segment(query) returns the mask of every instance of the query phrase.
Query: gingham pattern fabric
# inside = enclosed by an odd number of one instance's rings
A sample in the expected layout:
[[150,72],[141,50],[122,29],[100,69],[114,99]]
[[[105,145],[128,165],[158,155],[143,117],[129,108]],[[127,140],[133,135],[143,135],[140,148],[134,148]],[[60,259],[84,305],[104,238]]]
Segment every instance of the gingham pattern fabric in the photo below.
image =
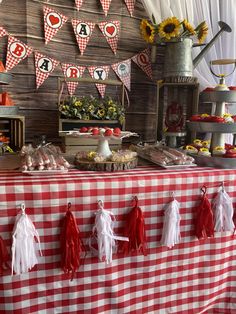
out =
[[[126,60],[112,65],[112,68],[119,78],[124,84],[126,88],[130,91],[131,87],[131,59],[128,59]],[[120,69],[121,67],[122,69],[122,64],[125,69],[126,70],[122,72]]]
[[120,28],[120,22],[118,21],[105,21],[107,22],[102,22],[98,24],[99,27],[105,37],[115,55],[116,53],[119,36]]
[[103,10],[105,14],[106,17],[107,15],[110,7],[111,1],[112,0],[100,0]]
[[[88,43],[91,36],[94,28],[96,24],[94,23],[89,22],[75,19],[72,19],[72,24],[76,38],[81,54],[82,55],[83,55]],[[87,24],[90,29],[90,33],[89,36],[85,37],[81,37],[78,33],[77,30],[77,26],[79,23],[83,23]]]
[[[33,49],[29,46],[22,42],[16,38],[12,36],[8,36],[8,44],[6,62],[6,71],[10,71],[13,68],[20,62],[26,58],[32,53]],[[21,45],[21,47],[25,47],[22,50],[23,52],[24,50],[24,54],[21,57],[21,54],[14,54],[14,45],[17,44],[17,43]],[[17,49],[17,51],[22,51],[20,50],[22,49]]]
[[[92,67],[88,67],[88,70],[90,74],[93,79],[96,79],[96,77],[94,77],[94,71],[99,68],[104,70],[106,74],[106,78],[104,79],[108,79],[108,75],[110,68],[109,66],[90,66]],[[104,84],[97,83],[99,84],[95,84],[102,98],[105,96],[106,85]]]
[[0,38],[6,36],[8,34],[6,30],[2,27],[0,27]]
[[[39,88],[48,77],[54,70],[55,68],[59,63],[60,62],[56,60],[50,57],[50,58],[40,53],[36,52],[35,53],[35,63],[36,81],[36,85],[37,89]],[[50,60],[52,66],[50,70],[46,72],[41,70],[38,63],[39,63],[40,59],[43,59],[41,58],[45,58],[49,60]]]
[[152,69],[150,60],[151,56],[150,49],[146,48],[148,49],[146,49],[132,57],[132,59],[146,74],[151,80],[152,78]]
[[76,7],[78,11],[79,11],[79,10],[83,3],[83,0],[75,0]]
[[45,40],[45,44],[48,44],[51,40],[62,27],[67,21],[68,19],[66,16],[46,6],[45,5],[43,9],[44,15],[44,30]]
[[135,5],[136,0],[124,0],[125,3],[131,16],[133,16],[133,13]]
[[[69,78],[71,77],[67,75],[67,69],[71,67],[73,67],[77,68],[78,72],[77,72],[79,75],[75,77],[78,78],[82,77],[83,74],[86,68],[87,67],[84,67],[72,64],[61,64],[61,65],[64,75],[65,78]],[[71,96],[74,94],[76,89],[78,85],[78,82],[69,82],[68,80],[67,85],[68,91]]]
[[[11,246],[11,235],[16,213],[19,209],[19,205],[24,202],[28,212],[39,234],[43,256],[33,270],[20,276],[10,276],[10,270],[0,277],[0,312],[8,314],[41,314],[61,313],[122,314],[126,313],[139,314],[179,314],[220,313],[235,314],[236,308],[236,236],[229,233],[217,233],[214,238],[199,241],[194,234],[194,218],[201,194],[200,189],[204,183],[208,188],[208,199],[212,200],[224,180],[226,192],[232,197],[234,209],[236,205],[236,170],[227,170],[207,168],[195,168],[184,170],[164,170],[154,166],[149,166],[121,172],[90,172],[71,170],[67,174],[48,176],[28,176],[14,171],[0,172],[0,233],[9,251]],[[107,210],[111,209],[116,218],[114,231],[118,235],[123,235],[123,228],[126,222],[126,215],[131,209],[131,200],[136,194],[145,219],[148,250],[148,256],[136,253],[125,256],[121,253],[113,254],[112,265],[101,262],[88,251],[85,257],[81,256],[81,265],[75,276],[74,280],[70,281],[60,268],[60,244],[61,220],[65,214],[68,202],[72,204],[71,208],[81,232],[82,239],[88,249],[87,241],[91,234],[98,200],[102,199]],[[180,225],[181,241],[170,250],[160,244],[164,215],[163,207],[171,200],[172,190],[180,204],[181,221]]]

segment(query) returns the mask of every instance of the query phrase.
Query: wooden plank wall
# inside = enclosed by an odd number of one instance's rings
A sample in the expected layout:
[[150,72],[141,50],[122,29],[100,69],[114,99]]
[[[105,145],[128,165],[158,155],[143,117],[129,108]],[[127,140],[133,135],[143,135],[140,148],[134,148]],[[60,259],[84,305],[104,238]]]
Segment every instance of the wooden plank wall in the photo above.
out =
[[[136,1],[134,16],[130,17],[124,0],[112,0],[108,16],[105,17],[99,0],[85,0],[78,13],[73,0],[52,0],[48,1],[32,0],[4,0],[0,5],[0,24],[12,35],[30,45],[36,50],[63,63],[73,63],[84,66],[99,65],[110,65],[129,58],[147,47],[140,35],[139,26],[141,20],[146,14],[140,0]],[[14,77],[10,86],[3,88],[8,91],[16,104],[20,107],[20,114],[24,115],[26,120],[26,141],[31,143],[36,137],[46,134],[49,141],[59,142],[58,131],[57,78],[63,74],[59,65],[38,90],[36,89],[35,78],[34,55],[30,56],[11,70]],[[126,108],[126,129],[138,132],[142,140],[153,141],[155,137],[156,118],[156,86],[155,81],[161,77],[162,59],[161,51],[157,63],[153,64],[154,81],[150,80],[136,64],[132,61],[131,88],[129,95],[130,106]],[[98,27],[96,26],[83,56],[80,55],[78,47],[70,20],[74,18],[97,23],[108,20],[118,19],[121,24],[121,29],[117,52],[115,56]],[[44,44],[43,5],[47,5],[70,18],[67,22],[48,45]],[[87,93],[99,96],[94,85],[80,84],[76,93],[82,95]],[[0,58],[5,64],[7,43],[7,36],[0,39]],[[114,96],[118,93],[117,88],[108,86],[106,95]],[[116,79],[115,73],[110,69],[109,78]],[[83,76],[90,77],[87,69]]]

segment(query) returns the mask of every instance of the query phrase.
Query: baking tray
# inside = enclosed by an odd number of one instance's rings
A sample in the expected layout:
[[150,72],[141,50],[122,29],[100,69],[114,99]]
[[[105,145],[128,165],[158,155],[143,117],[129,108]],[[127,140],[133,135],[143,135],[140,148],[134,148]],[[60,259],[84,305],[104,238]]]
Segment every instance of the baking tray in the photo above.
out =
[[208,133],[208,132],[213,133],[236,133],[236,123],[226,123],[208,122],[197,122],[187,121],[186,123],[188,128],[192,131]]
[[191,156],[195,159],[196,163],[198,166],[209,167],[219,168],[228,169],[236,169],[236,158],[229,158],[219,157],[215,157],[199,156],[191,154]]

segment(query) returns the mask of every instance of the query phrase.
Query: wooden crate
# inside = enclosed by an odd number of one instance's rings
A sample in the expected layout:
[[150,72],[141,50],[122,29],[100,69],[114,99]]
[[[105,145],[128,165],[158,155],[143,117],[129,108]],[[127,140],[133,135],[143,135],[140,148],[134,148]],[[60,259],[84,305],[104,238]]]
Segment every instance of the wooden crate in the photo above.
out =
[[25,120],[24,116],[12,115],[8,116],[0,115],[0,132],[5,136],[10,138],[10,141],[9,146],[15,151],[19,151],[24,144],[25,140]]

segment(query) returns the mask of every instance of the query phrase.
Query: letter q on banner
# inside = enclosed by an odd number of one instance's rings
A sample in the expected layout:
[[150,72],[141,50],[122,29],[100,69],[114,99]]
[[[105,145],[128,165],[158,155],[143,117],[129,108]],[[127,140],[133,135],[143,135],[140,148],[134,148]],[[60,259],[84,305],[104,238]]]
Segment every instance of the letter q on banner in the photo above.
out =
[[[65,79],[66,78],[72,78],[76,79],[81,78],[84,72],[86,67],[79,66],[71,64],[61,64]],[[72,96],[74,93],[76,89],[79,82],[76,82],[66,81],[69,94]]]
[[32,53],[33,49],[25,44],[19,40],[11,36],[9,36],[8,39],[8,44],[6,62],[6,71],[8,71],[10,70],[27,57]]
[[147,75],[151,80],[152,78],[152,71],[151,64],[150,60],[151,54],[149,49],[146,49],[136,55],[132,57],[132,59]]
[[56,60],[43,55],[37,52],[35,52],[35,60],[36,78],[36,84],[37,90],[42,84],[54,70],[55,68],[59,63],[60,62]]

